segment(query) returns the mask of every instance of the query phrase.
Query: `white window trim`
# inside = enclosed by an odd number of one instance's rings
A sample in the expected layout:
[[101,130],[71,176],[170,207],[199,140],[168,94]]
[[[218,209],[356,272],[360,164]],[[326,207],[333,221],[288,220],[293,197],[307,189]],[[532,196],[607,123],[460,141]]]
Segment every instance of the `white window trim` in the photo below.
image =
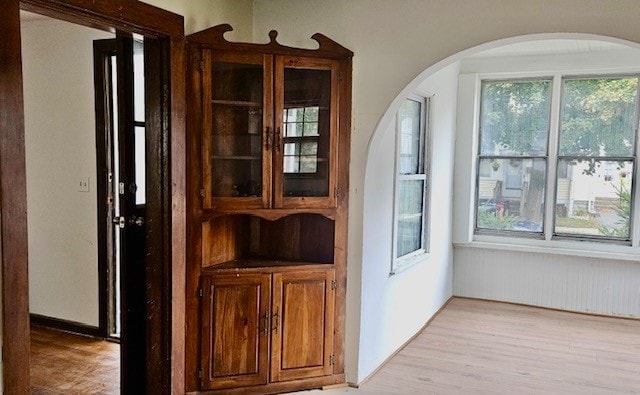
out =
[[[418,263],[425,261],[430,255],[430,225],[431,213],[430,209],[431,195],[432,132],[431,109],[433,94],[418,95],[414,94],[407,97],[407,99],[413,100],[421,103],[421,132],[424,145],[423,150],[423,173],[416,175],[400,176],[398,173],[399,161],[400,157],[399,152],[400,139],[399,126],[399,120],[396,113],[394,125],[395,139],[394,162],[393,218],[391,267],[390,275],[394,275]],[[400,257],[396,257],[397,252],[398,219],[399,201],[398,197],[399,191],[399,183],[401,179],[414,178],[424,180],[423,204],[422,219],[423,217],[422,238],[422,248]]]
[[[519,251],[533,251],[552,254],[596,257],[634,261],[640,260],[640,207],[640,192],[633,198],[633,216],[631,220],[631,244],[622,244],[608,240],[592,240],[553,235],[553,221],[546,220],[553,217],[553,204],[545,204],[544,239],[536,239],[526,235],[496,234],[475,234],[476,204],[477,162],[479,139],[478,129],[479,125],[482,80],[525,79],[549,77],[553,79],[550,127],[547,172],[547,177],[553,176],[553,180],[546,182],[545,201],[555,201],[558,136],[558,129],[560,105],[555,104],[561,100],[562,77],[584,77],[640,74],[640,68],[634,67],[616,68],[577,70],[563,69],[557,72],[540,71],[525,72],[469,73],[460,75],[459,97],[463,97],[463,101],[459,102],[458,115],[458,129],[465,128],[470,135],[466,134],[472,143],[470,148],[472,155],[471,164],[463,158],[456,160],[456,166],[465,163],[470,171],[466,184],[471,188],[464,193],[464,199],[453,208],[460,208],[464,201],[467,212],[459,230],[454,232],[454,246],[484,248]],[[640,187],[640,134],[636,134],[636,166],[633,179],[636,193]]]

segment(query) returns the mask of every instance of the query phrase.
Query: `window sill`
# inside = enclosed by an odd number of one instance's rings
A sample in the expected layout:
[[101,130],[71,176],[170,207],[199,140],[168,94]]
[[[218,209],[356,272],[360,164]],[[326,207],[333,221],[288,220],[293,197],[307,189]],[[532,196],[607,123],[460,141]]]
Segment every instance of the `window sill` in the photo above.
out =
[[558,255],[584,257],[607,259],[611,260],[640,261],[640,248],[636,247],[619,245],[605,244],[600,242],[580,241],[552,240],[518,239],[494,236],[482,236],[476,235],[473,241],[466,243],[454,243],[454,247],[459,248],[475,248],[508,251],[539,253]]
[[431,257],[431,253],[423,251],[414,255],[409,256],[401,258],[395,261],[391,271],[390,270],[389,276],[393,276],[405,271],[410,268],[415,266],[420,263],[427,261]]

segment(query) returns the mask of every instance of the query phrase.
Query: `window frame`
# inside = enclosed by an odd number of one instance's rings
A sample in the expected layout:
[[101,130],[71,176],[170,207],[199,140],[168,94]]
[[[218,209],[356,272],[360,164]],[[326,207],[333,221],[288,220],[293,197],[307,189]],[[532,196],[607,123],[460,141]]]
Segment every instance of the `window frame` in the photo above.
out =
[[[394,173],[393,206],[392,253],[390,275],[394,275],[403,270],[423,260],[430,252],[430,225],[431,181],[432,135],[431,108],[433,95],[421,95],[413,94],[406,97],[403,102],[408,100],[420,103],[420,139],[419,166],[423,168],[421,173],[404,175],[399,173],[400,156],[400,142],[401,138],[400,127],[399,108],[395,116],[394,130],[395,134],[394,143]],[[400,183],[406,180],[423,180],[422,219],[421,247],[418,249],[397,258],[399,227]]]
[[[515,77],[509,78],[481,78],[478,90],[479,106],[477,116],[477,126],[474,134],[477,139],[477,146],[475,151],[476,157],[475,186],[473,205],[473,235],[492,235],[536,239],[544,239],[545,235],[547,220],[547,202],[550,175],[551,149],[551,138],[553,126],[554,108],[554,89],[555,75],[545,75]],[[484,83],[516,82],[535,82],[538,81],[549,81],[549,118],[545,151],[543,155],[482,155],[482,125],[483,105],[482,96]],[[543,203],[543,212],[541,228],[541,232],[536,232],[482,228],[478,227],[478,207],[480,191],[480,164],[483,159],[514,160],[544,160],[545,166],[545,189],[543,193],[544,198]]]
[[[637,198],[637,185],[640,180],[638,172],[638,160],[640,148],[640,77],[640,69],[633,68],[625,70],[609,70],[598,72],[573,72],[566,70],[549,73],[540,72],[522,73],[475,73],[477,80],[475,88],[476,105],[474,119],[473,136],[476,146],[474,150],[475,156],[474,193],[470,207],[473,220],[471,232],[473,242],[493,242],[509,244],[521,244],[525,246],[544,245],[554,248],[569,248],[577,242],[588,242],[582,245],[591,251],[619,251],[615,248],[630,247],[636,250],[640,239],[640,221],[637,217],[640,213],[640,203]],[[632,157],[605,156],[583,158],[605,161],[615,161],[621,158],[632,161],[632,179],[629,240],[604,236],[598,236],[563,234],[556,234],[555,228],[556,218],[555,209],[557,197],[559,168],[560,160],[571,156],[560,155],[560,142],[563,88],[564,81],[569,80],[618,78],[633,77],[638,78],[639,84],[636,93],[636,111],[635,128],[636,132]],[[547,141],[547,161],[545,189],[545,206],[543,214],[543,231],[539,234],[535,232],[534,237],[528,232],[482,229],[477,229],[477,210],[480,167],[482,99],[482,84],[486,81],[527,81],[545,79],[551,80],[550,105],[550,120]],[[530,242],[524,241],[530,238]]]
[[[305,121],[304,116],[308,108],[318,108],[319,113],[319,105],[313,105],[309,106],[305,105],[301,105],[303,106],[283,108],[287,112],[293,109],[303,109],[303,118],[302,122],[295,121],[289,122],[287,116],[283,116],[283,127],[284,131],[282,139],[284,145],[289,144],[293,144],[298,147],[299,151],[298,154],[291,155],[287,155],[283,145],[283,162],[288,157],[298,158],[298,162],[297,171],[286,171],[283,163],[283,173],[289,176],[292,176],[300,178],[314,178],[318,173],[318,152],[320,139],[319,130],[317,135],[304,135],[304,126],[307,124],[316,124],[316,131],[319,127],[319,118],[314,121]],[[316,162],[316,169],[312,172],[301,172],[302,157],[313,157]],[[316,151],[315,155],[302,155],[302,144],[306,142],[316,142]],[[288,128],[288,124],[302,124],[302,135],[298,136],[287,136]]]

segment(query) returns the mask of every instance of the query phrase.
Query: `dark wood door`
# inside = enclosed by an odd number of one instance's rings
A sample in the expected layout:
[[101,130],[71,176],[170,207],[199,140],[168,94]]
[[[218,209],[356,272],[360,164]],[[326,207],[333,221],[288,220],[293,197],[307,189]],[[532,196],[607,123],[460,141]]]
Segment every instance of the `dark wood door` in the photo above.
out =
[[274,382],[333,374],[333,351],[335,291],[332,284],[335,279],[335,269],[313,272],[289,272],[273,274],[272,330],[271,381]]
[[136,135],[134,96],[134,41],[130,34],[118,33],[116,40],[117,83],[118,111],[118,125],[114,142],[117,146],[116,154],[114,158],[116,172],[117,198],[118,213],[114,220],[119,248],[121,318],[121,386],[123,393],[143,393],[146,388],[146,371],[147,367],[146,352],[147,339],[146,334],[146,307],[145,264],[146,241],[144,220],[145,203],[140,203],[138,189],[145,186],[136,184],[136,170],[145,169],[145,163],[136,153]]
[[202,389],[216,389],[265,384],[268,380],[269,336],[269,304],[271,289],[271,274],[239,274],[234,275],[205,276],[202,280],[203,295],[202,312],[202,376],[201,383]]

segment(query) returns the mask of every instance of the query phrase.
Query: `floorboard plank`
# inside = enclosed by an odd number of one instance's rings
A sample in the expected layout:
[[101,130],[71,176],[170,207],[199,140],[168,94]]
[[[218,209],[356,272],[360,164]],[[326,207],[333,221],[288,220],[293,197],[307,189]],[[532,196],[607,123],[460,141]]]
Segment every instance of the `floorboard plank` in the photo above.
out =
[[120,344],[41,327],[31,326],[31,384],[32,394],[52,395],[57,394],[119,394]]
[[407,394],[513,393],[584,393],[595,394],[640,393],[640,320],[635,320],[594,316],[495,302],[458,298],[454,298],[424,331],[360,388],[332,389],[322,393]]

